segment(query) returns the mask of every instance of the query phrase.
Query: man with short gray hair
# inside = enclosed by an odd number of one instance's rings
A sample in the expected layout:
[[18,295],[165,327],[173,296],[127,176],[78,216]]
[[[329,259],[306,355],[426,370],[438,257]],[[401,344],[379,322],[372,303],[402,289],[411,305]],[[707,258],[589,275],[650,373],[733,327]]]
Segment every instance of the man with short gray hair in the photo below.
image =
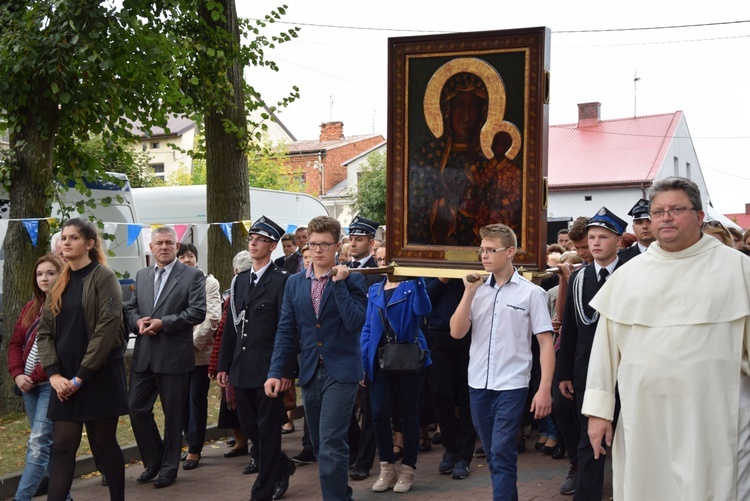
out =
[[686,178],[671,177],[655,182],[650,192],[650,220],[656,240],[641,256],[628,262],[621,273],[613,275],[590,303],[601,315],[592,349],[582,412],[589,417],[588,433],[598,458],[613,441],[611,422],[615,405],[615,385],[619,391],[621,410],[612,449],[614,498],[620,500],[667,499],[677,500],[750,499],[750,258],[701,233],[704,214],[699,187]]
[[[183,414],[188,390],[188,375],[195,367],[193,340],[193,327],[203,322],[206,315],[205,277],[201,270],[184,265],[176,257],[179,246],[174,229],[167,227],[161,227],[153,230],[149,246],[157,265],[137,271],[135,289],[124,311],[128,331],[137,334],[130,371],[129,398],[131,425],[146,470],[136,479],[141,484],[158,477],[154,484],[159,489],[174,484],[179,466],[182,441]],[[153,408],[158,395],[164,410],[164,435],[163,440],[154,419]]]

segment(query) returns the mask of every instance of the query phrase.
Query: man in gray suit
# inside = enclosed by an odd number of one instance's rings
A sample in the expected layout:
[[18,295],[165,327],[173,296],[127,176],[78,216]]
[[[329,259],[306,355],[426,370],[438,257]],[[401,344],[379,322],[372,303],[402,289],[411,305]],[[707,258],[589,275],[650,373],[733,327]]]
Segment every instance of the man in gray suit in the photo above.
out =
[[[187,396],[188,375],[194,368],[193,327],[205,320],[206,306],[204,275],[199,269],[186,266],[175,258],[179,244],[173,228],[159,227],[152,232],[150,248],[157,265],[139,271],[136,276],[136,285],[130,300],[125,306],[125,316],[129,331],[137,334],[130,373],[129,403],[131,424],[145,469],[137,480],[141,484],[160,476],[153,484],[157,487],[166,487],[174,483],[179,466],[182,435],[183,410]],[[160,434],[154,419],[153,408],[157,394],[160,398],[164,413],[164,439]]]

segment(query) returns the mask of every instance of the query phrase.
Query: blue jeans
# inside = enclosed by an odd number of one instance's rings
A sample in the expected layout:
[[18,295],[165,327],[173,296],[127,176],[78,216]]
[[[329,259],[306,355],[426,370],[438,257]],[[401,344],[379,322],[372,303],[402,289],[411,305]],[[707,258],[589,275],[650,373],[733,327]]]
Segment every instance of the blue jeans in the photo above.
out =
[[493,501],[518,501],[517,484],[517,438],[525,405],[528,388],[499,391],[470,388],[471,411],[474,424],[486,454],[486,459],[491,475],[493,490]]
[[557,429],[554,421],[551,414],[543,418],[536,420],[540,435],[546,435],[548,439],[557,440]]
[[31,427],[31,431],[28,443],[24,469],[14,498],[19,501],[28,501],[32,499],[40,483],[47,472],[53,442],[52,433],[52,421],[46,417],[51,393],[51,386],[48,382],[37,386],[28,392],[23,393],[25,411]]
[[332,378],[324,365],[320,365],[310,381],[301,387],[307,424],[309,428],[315,455],[318,461],[320,482],[323,499],[327,501],[346,501],[352,499],[352,490],[348,483],[349,448],[347,434],[357,391],[358,383],[341,383]]
[[403,457],[402,464],[416,468],[420,436],[420,397],[425,375],[424,370],[417,374],[396,374],[375,368],[375,380],[366,382],[370,388],[372,422],[380,461],[395,462],[395,457],[393,453],[393,439],[391,422],[392,410],[391,404],[395,403],[398,407],[402,424],[403,440]]

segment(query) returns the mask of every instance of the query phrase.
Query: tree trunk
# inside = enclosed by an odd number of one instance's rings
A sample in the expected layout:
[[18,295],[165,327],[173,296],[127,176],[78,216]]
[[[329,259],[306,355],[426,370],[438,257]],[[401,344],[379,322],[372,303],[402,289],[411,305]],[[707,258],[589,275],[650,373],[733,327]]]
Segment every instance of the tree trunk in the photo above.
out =
[[[57,125],[57,107],[54,103],[42,102],[39,106],[24,113],[28,120],[10,139],[10,146],[15,155],[12,159],[10,197],[10,219],[49,217],[50,204],[46,196],[53,179],[53,156],[54,138]],[[7,370],[8,344],[21,309],[32,297],[32,276],[35,263],[40,256],[48,252],[49,228],[47,220],[40,220],[37,246],[33,245],[21,221],[10,221],[4,243],[5,260],[3,266],[3,304],[4,312],[2,344],[0,348],[0,366],[2,370],[3,383],[0,388],[0,415],[22,409],[22,400],[12,393],[13,381]]]
[[[238,62],[233,62],[226,70],[228,79],[234,89],[231,101],[222,106],[212,106],[204,116],[206,151],[207,216],[208,223],[233,222],[250,219],[250,209],[247,159],[244,149],[244,139],[237,137],[236,133],[226,131],[223,122],[228,119],[239,131],[247,131],[247,121],[244,98],[243,69]],[[245,231],[241,224],[233,224],[232,243],[229,243],[221,228],[215,225],[209,226],[208,239],[208,272],[215,276],[224,290],[229,287],[233,275],[232,260],[237,252],[247,249],[244,237]],[[201,15],[209,25],[226,30],[235,44],[240,44],[240,37],[235,0],[222,0],[227,23],[213,21],[209,12],[202,6]]]

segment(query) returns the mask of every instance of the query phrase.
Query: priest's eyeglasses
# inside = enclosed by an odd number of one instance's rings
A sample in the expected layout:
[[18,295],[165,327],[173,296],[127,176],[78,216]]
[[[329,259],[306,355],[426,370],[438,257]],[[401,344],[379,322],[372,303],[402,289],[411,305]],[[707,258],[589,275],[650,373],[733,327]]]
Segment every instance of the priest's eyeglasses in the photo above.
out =
[[690,210],[697,211],[698,209],[686,207],[674,207],[667,210],[657,209],[651,210],[649,213],[651,219],[661,219],[665,217],[665,215],[670,215],[676,218],[680,216],[686,212]]
[[486,254],[494,254],[508,249],[509,248],[507,245],[506,247],[496,248],[498,249],[487,248],[483,248],[481,247],[477,248],[477,252],[479,255]]

